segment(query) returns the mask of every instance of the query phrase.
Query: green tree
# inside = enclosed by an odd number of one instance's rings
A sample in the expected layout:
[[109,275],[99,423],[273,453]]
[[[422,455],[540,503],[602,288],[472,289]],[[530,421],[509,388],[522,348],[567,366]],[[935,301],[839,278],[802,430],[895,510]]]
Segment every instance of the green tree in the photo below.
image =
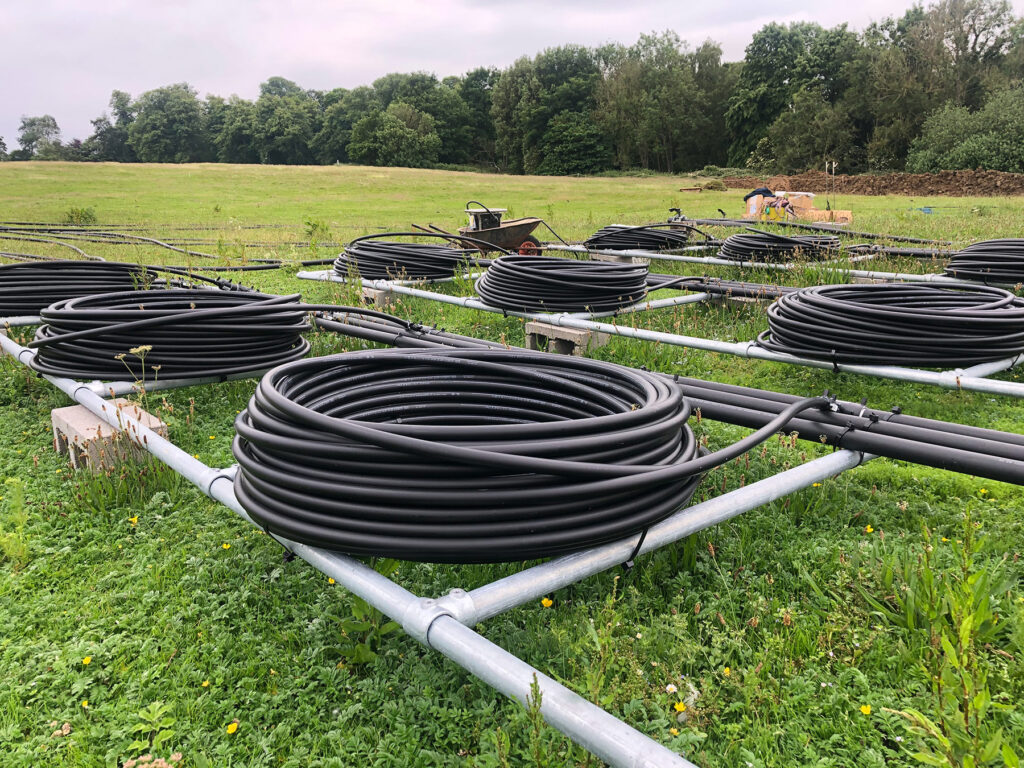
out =
[[224,104],[224,113],[220,129],[212,139],[219,162],[246,164],[260,163],[260,158],[256,143],[256,110],[253,102],[233,96]]
[[322,163],[346,162],[349,158],[348,149],[354,125],[369,114],[379,112],[383,107],[374,89],[366,86],[360,87],[331,97],[324,113],[320,129],[312,141],[311,147],[318,161]]
[[615,45],[604,47],[596,54],[606,72],[597,89],[596,119],[612,139],[617,163],[621,168],[640,167],[672,172],[700,167],[709,162],[708,149],[715,144],[706,138],[713,124],[707,105],[707,96],[697,84],[698,65],[705,81],[711,82],[713,62],[719,53],[702,46],[699,59],[689,52],[675,33],[667,32],[660,35],[643,35],[636,44],[627,48]]
[[469,72],[462,78],[458,86],[459,94],[468,109],[467,127],[469,131],[469,143],[468,150],[469,158],[472,162],[490,165],[495,162],[495,127],[491,112],[493,91],[500,76],[499,69],[480,67]]
[[42,159],[54,159],[55,155],[59,154],[61,132],[55,118],[50,115],[32,117],[23,116],[20,123],[18,141],[25,159],[31,159],[42,155]]
[[135,162],[137,158],[129,143],[129,128],[135,117],[135,109],[130,94],[115,89],[112,94],[109,103],[110,115],[105,113],[92,121],[93,133],[83,144],[83,151],[89,159],[98,161]]
[[316,161],[311,146],[314,138],[320,130],[322,117],[319,102],[293,82],[280,77],[272,77],[260,86],[260,95],[255,105],[255,143],[260,162],[276,164],[311,164]]
[[515,61],[511,67],[503,71],[492,92],[491,114],[495,132],[495,154],[499,169],[513,173],[524,173],[528,113],[538,108],[540,86],[533,62],[524,56]]
[[459,78],[449,78],[440,83],[434,74],[423,72],[408,73],[391,73],[375,81],[373,85],[374,91],[381,104],[385,107],[397,102],[407,104],[433,117],[437,134],[441,142],[438,158],[441,162],[452,163],[464,162],[469,157],[470,127],[471,114],[468,106],[462,99],[459,89]]
[[393,102],[387,109],[371,113],[362,118],[353,128],[347,154],[353,161],[372,165],[412,167],[427,167],[435,163],[440,149],[440,140],[434,127],[434,119],[429,115],[401,102]]
[[8,160],[7,147],[4,138],[0,135],[0,162]]
[[785,26],[774,23],[767,25],[757,32],[747,47],[738,86],[730,98],[725,122],[731,135],[730,163],[741,165],[779,115],[790,106],[796,93],[806,86],[815,85],[830,103],[836,103],[848,85],[847,66],[859,53],[858,39],[843,24],[829,31],[814,23],[798,22]]
[[499,167],[515,172],[536,173],[543,164],[544,137],[551,120],[561,112],[590,113],[596,106],[596,94],[601,75],[594,53],[583,46],[570,45],[547,49],[533,59],[520,59],[501,75],[493,91],[491,113],[495,125],[496,145]]
[[128,142],[140,162],[184,163],[199,160],[203,153],[203,120],[202,107],[195,91],[186,83],[178,83],[143,93],[135,103],[136,116],[128,129]]
[[538,170],[541,174],[554,175],[591,174],[598,172],[608,167],[610,153],[605,141],[605,136],[588,114],[565,110],[554,117],[549,123],[541,148],[543,160]]
[[1017,87],[994,94],[985,104],[982,109],[972,113],[968,108],[949,102],[926,118],[921,135],[913,142],[907,163],[907,170],[915,172],[982,168],[1020,173],[1024,172],[1024,88]]
[[840,165],[854,165],[859,162],[856,158],[855,133],[848,114],[843,107],[830,104],[821,86],[808,86],[797,93],[791,106],[778,117],[769,129],[767,137],[775,164],[774,171],[784,173],[800,172],[812,168],[821,168],[825,160],[840,160]]

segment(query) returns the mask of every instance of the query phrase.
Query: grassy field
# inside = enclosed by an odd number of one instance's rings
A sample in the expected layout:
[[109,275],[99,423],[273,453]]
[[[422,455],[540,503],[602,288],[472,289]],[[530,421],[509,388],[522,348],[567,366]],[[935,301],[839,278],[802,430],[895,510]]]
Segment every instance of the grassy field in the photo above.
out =
[[[95,479],[74,475],[52,451],[48,412],[68,400],[23,368],[5,359],[0,382],[0,766],[118,766],[146,751],[163,758],[180,751],[186,766],[441,766],[596,765],[596,761],[473,677],[399,633],[380,638],[373,663],[352,663],[355,638],[340,629],[360,606],[301,561],[284,562],[275,544],[159,466],[132,467]],[[702,766],[912,766],[914,752],[939,748],[899,713],[912,709],[952,727],[962,716],[960,696],[936,698],[933,677],[951,665],[922,616],[977,609],[957,585],[980,583],[997,618],[972,632],[964,664],[983,675],[993,703],[972,729],[1024,752],[1024,563],[1024,491],[1018,487],[881,459],[643,558],[632,571],[603,574],[479,626],[485,636]],[[672,205],[692,216],[741,215],[743,192],[681,194],[685,180],[671,177],[563,179],[354,167],[166,166],[0,163],[0,220],[60,222],[70,208],[93,208],[100,225],[139,225],[155,236],[203,238],[203,249],[232,264],[269,255],[289,259],[333,255],[321,242],[428,223],[456,227],[469,198],[545,219],[565,238],[582,238],[606,223],[660,221]],[[1017,432],[1024,430],[1021,401],[740,359],[616,338],[594,356],[636,366],[806,395],[828,390],[871,406]],[[856,228],[957,240],[1019,235],[1024,198],[876,198],[839,196],[835,207],[854,209]],[[247,403],[255,382],[245,381],[148,395],[146,405],[167,421],[173,441],[214,467],[231,464],[232,419]],[[640,326],[743,341],[766,327],[762,306],[700,305],[629,318]],[[707,498],[822,454],[824,446],[781,439],[742,463],[709,474],[697,496]],[[401,300],[395,314],[484,338],[523,343],[521,321],[418,300]],[[473,587],[519,569],[518,565],[452,567],[403,563],[395,579],[420,595]],[[342,286],[300,281],[288,270],[245,274],[244,283],[317,301],[351,302]],[[152,247],[85,244],[86,250],[112,260],[183,263],[188,259]],[[743,436],[742,429],[705,421],[699,427],[713,449]],[[319,332],[313,344],[320,354],[356,347]],[[0,240],[0,250],[60,254],[49,246]],[[691,272],[771,280],[750,270],[701,268]],[[821,280],[820,267],[785,275],[792,285]],[[899,260],[879,266],[921,271],[935,267]],[[998,743],[991,759],[978,765],[1004,765]]]

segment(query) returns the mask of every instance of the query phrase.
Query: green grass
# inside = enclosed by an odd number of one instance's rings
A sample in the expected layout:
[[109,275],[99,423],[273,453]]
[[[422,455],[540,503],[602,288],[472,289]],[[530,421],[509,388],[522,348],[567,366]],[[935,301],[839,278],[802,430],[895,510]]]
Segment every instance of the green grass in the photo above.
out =
[[[596,765],[551,729],[534,729],[528,712],[399,632],[383,638],[373,664],[352,664],[341,625],[358,608],[349,595],[300,561],[286,562],[273,542],[159,466],[127,467],[97,481],[72,474],[50,448],[49,411],[68,400],[7,359],[0,374],[0,479],[20,478],[24,502],[10,484],[0,490],[0,631],[0,766],[116,766],[133,755],[140,709],[164,701],[173,732],[155,754],[182,753],[187,766],[399,766]],[[937,568],[948,580],[956,571],[952,550],[968,510],[988,539],[977,568],[992,569],[1005,558],[1011,585],[995,596],[1002,622],[990,646],[979,651],[996,702],[1012,704],[1024,697],[1024,605],[1021,601],[1024,491],[1014,486],[881,459],[643,558],[632,571],[604,573],[552,595],[553,606],[527,605],[488,621],[479,632],[702,766],[911,766],[920,741],[896,710],[918,709],[934,718],[937,706],[921,664],[928,656],[928,636],[878,612],[866,597],[892,604],[886,572],[895,563],[918,569],[925,525],[936,532]],[[215,241],[204,249],[234,261],[268,255],[305,258],[308,222],[322,222],[339,241],[370,231],[405,230],[410,222],[457,226],[468,198],[544,218],[566,238],[582,238],[607,223],[661,220],[671,205],[694,217],[742,213],[741,192],[680,194],[686,180],[670,177],[563,179],[352,167],[143,166],[0,163],[0,219],[61,221],[70,208],[93,208],[100,225],[139,224],[158,237],[190,235],[174,227],[218,227],[197,235]],[[1022,432],[1021,401],[753,361],[615,338],[594,356],[627,364],[804,395],[828,390],[882,409],[900,405],[906,413]],[[1024,199],[838,198],[837,207],[854,209],[856,228],[965,240],[1018,234]],[[213,466],[231,464],[232,421],[250,397],[254,382],[246,381],[148,395],[148,407],[168,421],[173,441]],[[716,304],[629,316],[637,326],[746,340],[765,326],[762,307]],[[705,479],[697,498],[712,496],[824,453],[821,445],[780,440]],[[403,297],[394,313],[471,335],[523,343],[521,321]],[[515,565],[453,567],[403,563],[395,578],[417,594],[438,595],[456,586],[471,588],[520,569]],[[270,292],[301,293],[311,301],[346,301],[342,286],[299,281],[288,271],[246,274],[243,281]],[[150,247],[84,245],[108,259],[182,264],[186,258]],[[1011,744],[1024,742],[1024,712],[990,714]],[[698,426],[713,448],[737,439],[745,430],[705,421]],[[663,270],[773,279],[749,270],[659,267]],[[320,354],[359,346],[321,333],[314,340]],[[3,249],[57,253],[48,247],[2,241]],[[818,270],[785,276],[796,285],[818,280]],[[903,259],[878,268],[922,269]],[[936,216],[909,210],[922,205],[941,206]],[[674,703],[689,700],[681,721]],[[70,735],[52,736],[67,721]]]

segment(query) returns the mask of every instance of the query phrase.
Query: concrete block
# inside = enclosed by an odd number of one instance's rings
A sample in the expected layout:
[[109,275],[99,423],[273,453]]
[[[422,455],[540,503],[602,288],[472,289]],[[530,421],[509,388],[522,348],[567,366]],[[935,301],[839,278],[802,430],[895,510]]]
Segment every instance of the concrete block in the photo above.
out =
[[388,290],[382,290],[364,286],[361,290],[361,296],[363,303],[378,308],[384,308],[392,304],[394,300],[392,292]]
[[578,356],[583,356],[588,350],[593,349],[606,345],[610,340],[609,334],[594,331],[566,327],[535,321],[528,321],[525,328],[527,349],[547,351]]
[[592,260],[615,263],[630,264],[649,265],[651,259],[640,257],[633,257],[621,254],[605,253],[592,253],[587,257]]
[[[51,415],[55,452],[68,454],[71,465],[76,469],[88,468],[97,473],[112,468],[119,462],[129,460],[140,461],[146,452],[131,440],[123,429],[113,427],[98,417],[81,405],[75,405],[52,410]],[[158,418],[142,410],[136,405],[122,398],[111,401],[118,409],[162,436],[167,438],[167,425]]]

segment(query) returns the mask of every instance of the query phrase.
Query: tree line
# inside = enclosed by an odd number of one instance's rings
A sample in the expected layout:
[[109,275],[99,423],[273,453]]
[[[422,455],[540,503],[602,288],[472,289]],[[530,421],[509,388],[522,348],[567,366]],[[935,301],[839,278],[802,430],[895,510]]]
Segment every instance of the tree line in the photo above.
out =
[[203,100],[187,82],[157,88],[137,96],[114,90],[106,112],[92,121],[93,133],[87,139],[63,142],[57,121],[49,115],[22,118],[16,149],[8,153],[0,137],[0,159],[298,164],[352,163],[416,167],[473,167],[527,174],[588,174],[613,170],[682,173],[710,166],[742,167],[759,173],[798,172],[834,159],[845,172],[979,168],[1024,172],[1024,21],[1013,16],[1008,0],[940,0],[873,24],[858,34],[844,24],[828,29],[814,23],[768,24],[754,34],[741,62],[723,62],[721,46],[708,40],[693,49],[672,31],[642,36],[631,46],[614,43],[594,48],[565,44],[516,61],[508,69],[478,68],[462,76],[439,79],[431,73],[392,73],[357,89],[309,90],[279,76],[262,83],[256,100],[209,95]]

